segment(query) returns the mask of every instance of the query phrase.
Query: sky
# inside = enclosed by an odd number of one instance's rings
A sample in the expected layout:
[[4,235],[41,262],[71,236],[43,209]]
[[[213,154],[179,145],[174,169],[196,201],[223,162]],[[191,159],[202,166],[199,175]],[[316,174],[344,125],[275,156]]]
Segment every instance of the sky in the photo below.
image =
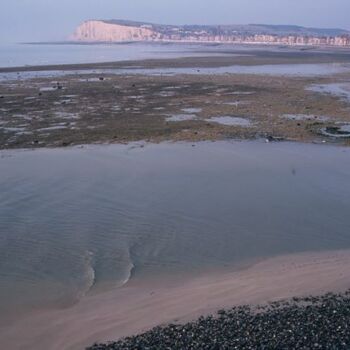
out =
[[349,15],[350,11],[350,0],[0,0],[0,43],[35,41],[58,41],[66,39],[82,21],[89,19],[125,19],[167,24],[250,24],[254,23],[265,24],[292,24],[317,27],[350,29]]

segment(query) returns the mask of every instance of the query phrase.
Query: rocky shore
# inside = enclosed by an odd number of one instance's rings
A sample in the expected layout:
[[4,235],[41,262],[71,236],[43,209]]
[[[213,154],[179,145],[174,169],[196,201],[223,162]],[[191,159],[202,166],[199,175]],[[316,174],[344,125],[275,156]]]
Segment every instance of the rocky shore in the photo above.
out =
[[267,305],[255,307],[246,306],[236,307],[230,310],[220,310],[216,316],[202,317],[196,321],[182,325],[171,324],[163,328],[158,327],[146,333],[105,344],[96,344],[88,348],[88,350],[167,349],[338,349],[350,349],[350,333],[349,329],[350,313],[350,290],[342,294],[334,294],[330,293],[317,297],[294,298],[287,301],[275,302]]

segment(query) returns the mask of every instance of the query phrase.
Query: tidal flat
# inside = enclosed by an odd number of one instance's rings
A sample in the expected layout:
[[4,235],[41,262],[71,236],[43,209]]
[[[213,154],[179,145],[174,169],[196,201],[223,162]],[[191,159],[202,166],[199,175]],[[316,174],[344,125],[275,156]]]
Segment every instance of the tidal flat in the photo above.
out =
[[[190,141],[238,139],[274,138],[306,142],[338,143],[349,145],[350,137],[337,138],[323,132],[327,128],[350,124],[349,101],[343,97],[350,84],[350,55],[347,51],[315,52],[286,52],[274,51],[252,51],[249,56],[229,55],[213,57],[194,57],[78,65],[28,67],[0,69],[0,149],[15,148],[50,147],[97,143],[123,143],[133,141]],[[252,125],[248,128],[240,125],[222,125],[208,122],[208,118],[221,116],[249,119]],[[179,122],[173,123],[169,116],[183,115],[185,110],[197,111],[188,118],[180,118]],[[304,118],[280,118],[285,115],[304,115]],[[333,86],[342,86],[335,90]],[[237,67],[230,71],[229,67]]]

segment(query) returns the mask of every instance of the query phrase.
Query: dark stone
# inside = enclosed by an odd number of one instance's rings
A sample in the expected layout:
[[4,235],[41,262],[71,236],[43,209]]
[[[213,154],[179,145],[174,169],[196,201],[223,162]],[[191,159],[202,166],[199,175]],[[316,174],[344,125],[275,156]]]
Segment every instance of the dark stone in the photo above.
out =
[[313,296],[278,302],[256,307],[242,306],[227,310],[219,310],[218,316],[201,317],[196,321],[182,325],[170,324],[165,327],[157,327],[150,331],[139,335],[104,344],[94,344],[88,350],[157,350],[166,349],[177,350],[188,349],[199,350],[206,349],[210,350],[251,349],[303,349],[346,350],[350,349],[350,333],[349,329],[350,315],[350,291],[343,294],[328,294],[318,297]]
[[266,137],[266,141],[269,142],[279,142],[284,140],[284,138],[280,137],[278,137],[269,135]]
[[342,131],[341,128],[337,127],[328,127],[325,129],[327,133],[335,135],[335,136],[340,135],[349,135],[350,137],[350,132],[346,131]]

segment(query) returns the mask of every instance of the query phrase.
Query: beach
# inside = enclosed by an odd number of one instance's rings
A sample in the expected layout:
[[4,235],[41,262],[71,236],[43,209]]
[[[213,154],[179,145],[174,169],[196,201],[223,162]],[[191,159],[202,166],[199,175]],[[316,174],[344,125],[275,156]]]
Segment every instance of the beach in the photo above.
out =
[[[154,327],[175,324],[180,328],[165,328],[164,332],[183,331],[180,325],[190,322],[190,328],[204,317],[245,305],[255,308],[274,302],[290,303],[295,298],[341,293],[345,304],[350,286],[349,186],[350,166],[350,51],[345,49],[254,46],[172,45],[168,53],[163,45],[157,58],[149,44],[135,49],[130,57],[126,46],[118,53],[110,53],[111,47],[103,47],[106,57],[117,61],[93,63],[83,61],[84,52],[92,52],[100,46],[74,48],[72,55],[65,53],[57,63],[49,54],[47,65],[8,66],[0,68],[0,327],[0,341],[3,347],[14,349],[84,349],[98,343],[94,349],[114,349],[103,344],[150,331]],[[115,344],[116,349],[132,349],[135,343],[164,333],[158,330]],[[319,298],[313,305],[323,301],[332,306],[331,300]],[[44,44],[31,62],[41,57]],[[338,309],[343,305],[334,297]]]
[[[70,309],[53,312],[41,312],[19,322],[11,332],[2,334],[1,339],[4,346],[11,347],[16,343],[17,348],[56,349],[81,349],[96,342],[109,341],[143,332],[159,325],[180,324],[193,320],[200,316],[215,314],[218,310],[246,304],[255,305],[275,301],[280,301],[295,297],[304,297],[310,295],[319,295],[330,291],[337,292],[346,292],[349,288],[350,255],[348,251],[339,251],[335,252],[310,253],[271,258],[239,271],[222,273],[217,272],[185,281],[174,282],[171,278],[158,282],[135,284],[131,283],[116,291],[88,297]],[[21,334],[20,340],[17,333]]]
[[[1,152],[2,178],[0,187],[3,198],[0,208],[3,215],[0,226],[4,243],[1,254],[1,306],[3,310],[0,337],[3,343],[12,348],[67,348],[78,349],[98,341],[112,340],[176,320],[183,321],[230,306],[249,303],[253,304],[300,295],[319,294],[330,291],[345,291],[348,287],[348,252],[344,248],[350,246],[346,228],[349,224],[347,204],[350,188],[347,180],[350,173],[348,147],[291,143],[267,143],[263,141],[222,141],[216,142],[107,145],[29,150],[9,150]],[[19,330],[22,335],[20,342],[17,336]]]

